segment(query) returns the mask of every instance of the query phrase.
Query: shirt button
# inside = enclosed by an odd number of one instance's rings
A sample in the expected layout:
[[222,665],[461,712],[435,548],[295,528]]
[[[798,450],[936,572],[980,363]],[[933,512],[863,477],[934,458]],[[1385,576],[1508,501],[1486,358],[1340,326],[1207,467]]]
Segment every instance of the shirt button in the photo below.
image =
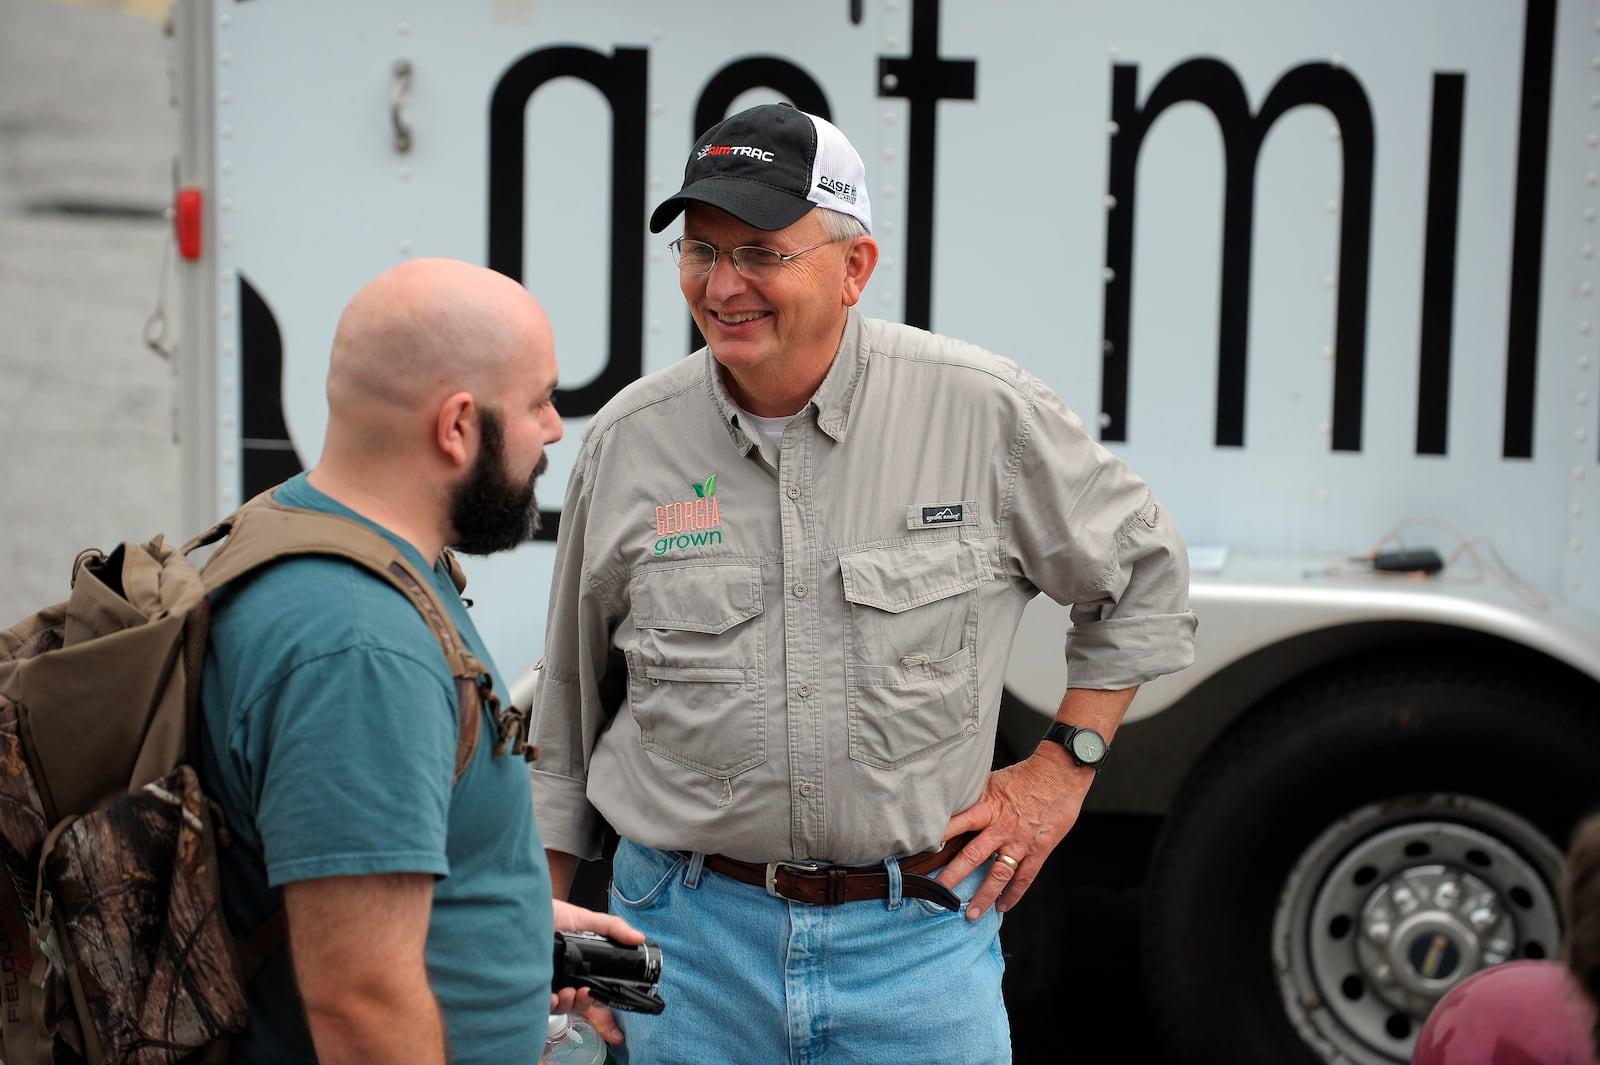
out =
[[814,793],[814,786],[811,782],[801,783],[798,789],[800,796],[808,798]]
[[796,583],[792,589],[794,597],[802,599],[806,597],[808,589],[804,583]]
[[801,494],[801,488],[795,484],[790,484],[785,491],[790,499],[798,499]]
[[811,692],[811,687],[806,683],[801,682],[797,687],[797,693],[803,698],[808,697]]

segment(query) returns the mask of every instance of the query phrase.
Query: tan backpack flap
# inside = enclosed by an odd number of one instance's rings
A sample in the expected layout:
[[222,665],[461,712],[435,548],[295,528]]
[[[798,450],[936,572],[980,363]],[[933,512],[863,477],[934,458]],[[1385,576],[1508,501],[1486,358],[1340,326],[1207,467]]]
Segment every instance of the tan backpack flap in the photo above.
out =
[[[82,560],[64,611],[62,646],[48,653],[0,661],[0,689],[18,706],[21,736],[38,771],[40,796],[50,821],[91,810],[107,798],[156,780],[181,758],[186,733],[186,699],[191,697],[191,678],[184,675],[179,649],[190,614],[204,605],[204,589],[188,562],[158,539],[147,544],[124,544],[105,559],[92,555]],[[105,708],[132,698],[147,702],[109,715]],[[119,589],[135,588],[136,603],[122,598]],[[48,716],[29,713],[32,705],[50,706]]]

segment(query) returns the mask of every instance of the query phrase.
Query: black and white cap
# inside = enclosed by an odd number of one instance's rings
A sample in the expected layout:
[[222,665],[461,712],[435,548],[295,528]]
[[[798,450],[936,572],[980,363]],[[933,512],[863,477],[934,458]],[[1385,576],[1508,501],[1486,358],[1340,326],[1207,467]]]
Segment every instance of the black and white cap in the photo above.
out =
[[792,225],[816,205],[855,217],[870,233],[871,217],[862,159],[840,130],[829,122],[782,102],[751,107],[718,123],[700,137],[685,167],[683,187],[653,210],[649,230],[658,234],[678,216],[689,201],[705,202],[760,230],[773,231]]

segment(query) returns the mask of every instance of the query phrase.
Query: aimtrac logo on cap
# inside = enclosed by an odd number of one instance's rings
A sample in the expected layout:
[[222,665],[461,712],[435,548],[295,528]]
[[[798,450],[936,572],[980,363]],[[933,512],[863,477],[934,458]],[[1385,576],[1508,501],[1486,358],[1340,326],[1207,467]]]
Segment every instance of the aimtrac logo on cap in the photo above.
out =
[[750,146],[727,146],[707,145],[698,151],[696,159],[702,160],[709,156],[729,156],[734,155],[754,158],[764,162],[773,162],[775,157],[773,152]]

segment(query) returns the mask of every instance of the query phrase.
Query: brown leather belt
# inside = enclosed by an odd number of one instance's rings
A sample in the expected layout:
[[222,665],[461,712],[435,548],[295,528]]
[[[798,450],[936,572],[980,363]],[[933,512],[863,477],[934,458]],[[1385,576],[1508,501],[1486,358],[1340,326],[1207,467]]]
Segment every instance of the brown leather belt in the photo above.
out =
[[[887,898],[889,894],[889,873],[882,863],[869,866],[836,866],[813,862],[783,861],[751,863],[709,853],[704,860],[704,868],[747,884],[763,888],[773,897],[813,905],[833,905],[852,901]],[[899,860],[902,896],[933,902],[952,911],[959,910],[961,903],[957,896],[927,874],[944,867],[976,833],[968,833],[949,840],[938,852],[925,852]]]

